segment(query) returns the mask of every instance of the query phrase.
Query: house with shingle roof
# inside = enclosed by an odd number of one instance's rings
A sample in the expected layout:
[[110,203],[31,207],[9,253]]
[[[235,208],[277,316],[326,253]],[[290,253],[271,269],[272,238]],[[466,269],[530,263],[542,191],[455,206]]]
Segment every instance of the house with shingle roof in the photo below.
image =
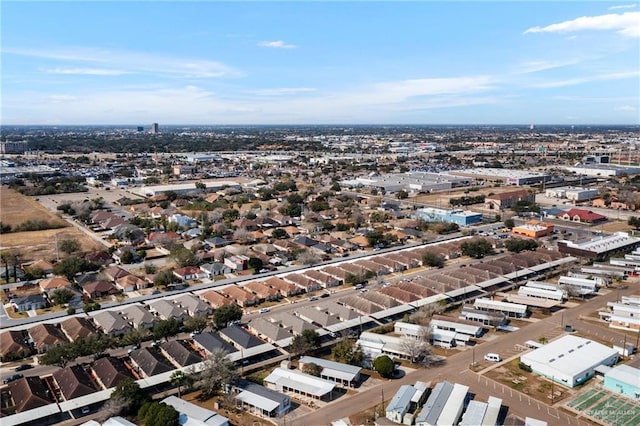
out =
[[93,393],[97,391],[93,381],[90,376],[84,369],[82,365],[78,364],[73,366],[66,367],[53,373],[53,378],[66,401]]
[[107,310],[97,312],[91,315],[95,324],[106,334],[114,335],[117,336],[122,335],[129,331],[131,327],[119,313],[114,311],[105,311]]
[[10,302],[17,312],[24,312],[32,310],[44,309],[47,305],[47,299],[41,294],[33,294],[22,297],[12,298]]
[[149,310],[156,315],[162,319],[167,320],[171,318],[175,319],[179,321],[185,321],[189,316],[188,312],[183,308],[176,304],[171,302],[164,299],[161,299],[148,302]]
[[61,330],[53,324],[45,323],[40,323],[28,329],[28,332],[33,342],[34,347],[37,352],[41,354],[54,347],[61,346],[69,342],[68,341]]
[[121,382],[128,379],[135,379],[131,371],[127,368],[122,360],[118,358],[108,356],[98,359],[92,363],[91,368],[96,379],[96,380],[103,388],[108,389],[115,387]]
[[98,280],[82,285],[83,293],[92,299],[100,298],[111,295],[119,294],[120,291],[118,289],[113,283],[105,280]]
[[317,282],[324,288],[328,288],[336,286],[343,284],[343,280],[337,278],[329,274],[325,273],[320,270],[307,270],[302,274]]
[[235,303],[242,307],[252,306],[259,302],[259,298],[251,292],[248,291],[243,288],[233,285],[220,290],[218,291],[224,295],[235,301]]
[[149,310],[142,306],[136,304],[132,304],[127,306],[122,309],[121,314],[124,320],[128,322],[131,326],[137,329],[151,329],[155,324],[157,319]]
[[146,288],[148,282],[132,274],[130,274],[120,278],[116,280],[116,287],[126,293],[130,292],[135,291],[139,288]]
[[303,293],[304,291],[303,289],[290,282],[288,282],[278,277],[270,277],[264,281],[264,284],[274,289],[278,290],[283,297],[288,297]]
[[179,368],[198,363],[203,361],[202,357],[191,349],[184,341],[178,340],[171,340],[160,345],[160,349],[163,355],[177,367]]
[[214,262],[212,263],[208,263],[200,265],[200,269],[206,274],[208,278],[212,278],[216,276],[226,275],[234,271],[228,266],[221,262]]
[[246,349],[264,344],[264,342],[246,331],[241,327],[235,325],[231,325],[223,329],[219,332],[221,338],[232,344],[235,347],[239,349]]
[[132,352],[128,355],[138,368],[148,377],[167,372],[175,369],[169,363],[158,351],[147,348],[141,348]]
[[302,274],[298,273],[292,273],[284,276],[283,275],[283,279],[292,283],[303,289],[303,290],[307,292],[311,292],[322,288],[321,284],[314,280]]
[[192,294],[183,294],[173,299],[172,298],[173,302],[179,305],[188,312],[189,315],[193,317],[202,316],[207,316],[211,314],[212,310],[211,306]]
[[288,327],[280,322],[274,322],[260,317],[251,320],[247,325],[250,331],[257,335],[259,337],[269,342],[273,343],[293,336],[290,326]]
[[216,333],[210,332],[202,332],[202,333],[194,335],[193,340],[196,345],[204,350],[206,354],[210,355],[212,353],[217,350],[222,350],[228,354],[238,351],[235,347],[219,337]]
[[46,275],[53,273],[54,266],[49,262],[43,260],[43,259],[39,259],[35,261],[28,264],[22,264],[22,268],[26,271],[40,270]]
[[260,282],[252,281],[243,286],[246,289],[252,292],[259,297],[261,301],[265,301],[278,300],[281,296],[280,292],[276,289],[268,286]]
[[179,268],[173,270],[173,274],[178,278],[182,280],[192,280],[197,279],[206,278],[208,274],[200,269],[199,267],[191,266],[185,266],[187,267]]
[[2,362],[6,362],[17,359],[23,358],[31,354],[32,350],[27,342],[27,338],[22,331],[17,331],[11,330],[0,333],[0,354]]
[[209,290],[198,295],[199,297],[211,305],[215,309],[228,305],[235,303],[233,300],[221,294],[214,290]]
[[[40,377],[26,377],[10,382],[7,388],[8,392],[13,403],[12,412],[18,413],[30,410],[50,404],[54,402],[50,392],[44,380]],[[4,415],[6,410],[2,410]]]
[[87,318],[83,317],[72,317],[60,322],[60,328],[70,341],[74,342],[79,339],[88,337],[96,333],[97,331],[94,325]]
[[51,278],[41,280],[38,284],[42,291],[45,292],[52,290],[71,287],[72,283],[64,276],[56,276]]
[[105,269],[104,273],[107,278],[114,282],[121,278],[126,276],[131,275],[128,271],[118,266],[114,265],[110,265]]

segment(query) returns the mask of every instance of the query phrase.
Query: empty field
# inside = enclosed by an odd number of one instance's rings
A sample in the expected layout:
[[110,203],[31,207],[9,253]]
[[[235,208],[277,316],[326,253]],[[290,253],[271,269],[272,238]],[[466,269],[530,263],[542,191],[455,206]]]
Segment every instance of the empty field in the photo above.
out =
[[23,195],[11,189],[4,187],[0,187],[0,220],[3,224],[7,224],[14,227],[29,220],[43,220],[65,226],[69,225],[68,223],[50,211],[33,199]]

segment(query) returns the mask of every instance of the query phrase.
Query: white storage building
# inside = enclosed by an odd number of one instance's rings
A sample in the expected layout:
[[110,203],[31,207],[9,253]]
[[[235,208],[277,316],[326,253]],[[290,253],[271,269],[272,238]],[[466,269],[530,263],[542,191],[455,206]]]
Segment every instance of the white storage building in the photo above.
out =
[[527,316],[527,306],[525,305],[506,302],[498,301],[493,300],[485,298],[477,298],[474,303],[474,308],[480,310],[491,312],[500,312],[504,314],[509,317],[515,317],[519,318]]
[[617,362],[618,358],[617,350],[593,341],[572,335],[567,335],[531,352],[521,356],[521,362],[530,367],[536,373],[544,376],[556,382],[569,387],[574,387],[593,377],[595,368],[601,365],[611,366]]
[[317,399],[332,399],[332,393],[335,387],[335,383],[294,370],[281,368],[277,368],[263,380],[267,388],[282,392],[290,391],[305,396]]

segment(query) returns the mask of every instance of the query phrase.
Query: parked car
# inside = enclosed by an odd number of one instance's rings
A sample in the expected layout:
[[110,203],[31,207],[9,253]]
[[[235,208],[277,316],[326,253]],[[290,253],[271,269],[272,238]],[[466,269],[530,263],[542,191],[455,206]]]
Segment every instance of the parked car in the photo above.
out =
[[34,367],[30,364],[24,364],[20,365],[13,370],[17,371],[22,371],[33,368]]
[[270,308],[261,308],[259,311],[260,314],[265,313],[266,313],[270,312]]
[[21,374],[14,374],[14,375],[7,377],[3,380],[3,383],[6,384],[12,382],[21,378],[23,378],[23,375]]
[[502,361],[502,359],[499,354],[493,353],[487,353],[486,355],[485,353],[484,359],[487,361],[494,362],[498,362]]

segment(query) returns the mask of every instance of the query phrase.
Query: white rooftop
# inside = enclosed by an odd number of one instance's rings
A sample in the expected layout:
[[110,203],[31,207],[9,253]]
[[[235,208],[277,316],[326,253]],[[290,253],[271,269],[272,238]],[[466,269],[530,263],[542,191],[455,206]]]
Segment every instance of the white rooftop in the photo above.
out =
[[264,379],[264,382],[269,383],[273,383],[279,386],[284,386],[290,389],[294,389],[304,393],[313,395],[317,397],[321,397],[332,391],[335,387],[334,383],[323,379],[299,372],[299,371],[280,368],[276,368],[271,374]]

